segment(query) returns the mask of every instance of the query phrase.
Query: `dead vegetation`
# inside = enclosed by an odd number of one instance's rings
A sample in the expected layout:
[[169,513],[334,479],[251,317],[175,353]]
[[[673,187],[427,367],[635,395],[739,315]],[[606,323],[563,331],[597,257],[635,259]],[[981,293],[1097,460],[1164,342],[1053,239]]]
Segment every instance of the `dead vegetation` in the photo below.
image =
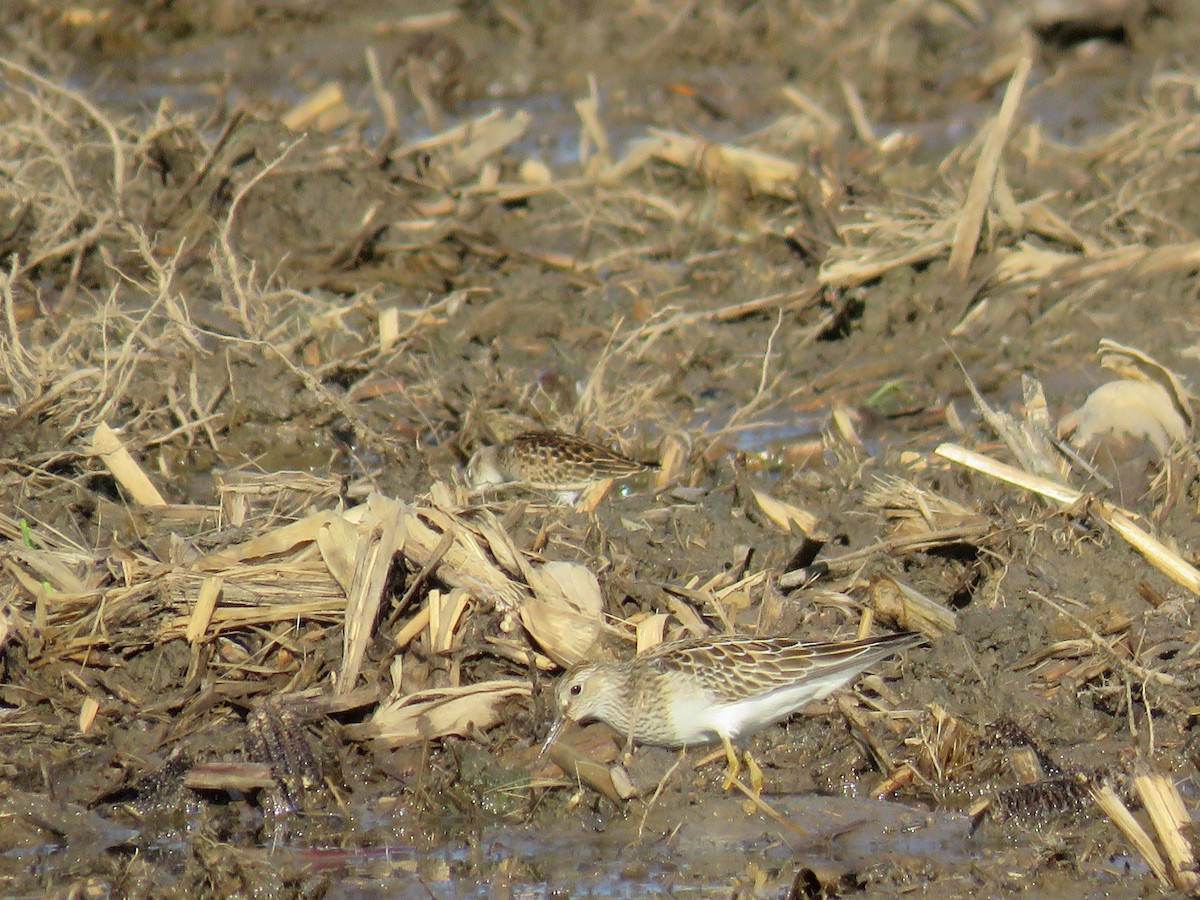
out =
[[[0,130],[1,468],[0,625],[8,851],[73,840],[103,855],[155,842],[153,808],[193,821],[201,798],[211,839],[251,845],[271,832],[261,822],[244,835],[212,809],[265,809],[277,783],[285,817],[304,814],[304,791],[279,781],[295,766],[307,791],[325,781],[343,841],[390,844],[354,811],[389,801],[433,820],[568,821],[588,785],[616,805],[639,804],[639,828],[667,835],[687,812],[681,793],[710,791],[650,754],[629,765],[601,730],[529,774],[545,720],[542,694],[557,669],[597,654],[628,654],[681,634],[718,630],[848,637],[883,628],[920,630],[933,644],[790,727],[810,752],[799,763],[768,746],[768,792],[861,785],[863,794],[970,813],[1003,869],[1033,883],[1067,858],[1081,880],[1109,878],[1103,855],[1127,839],[1162,885],[1193,890],[1196,869],[1185,807],[1171,779],[1191,791],[1198,664],[1194,407],[1198,212],[1193,204],[1197,77],[1188,69],[1158,71],[1112,131],[1071,145],[1053,140],[1030,112],[1035,51],[1025,38],[1051,27],[1035,19],[1005,25],[1023,36],[986,69],[991,116],[931,166],[914,131],[877,127],[872,82],[841,77],[833,100],[786,85],[771,125],[724,141],[650,124],[618,142],[595,79],[576,94],[573,162],[552,166],[530,148],[553,138],[526,109],[446,115],[463,86],[434,42],[402,69],[430,133],[405,134],[396,83],[370,53],[364,94],[328,82],[272,117],[227,110],[209,122],[169,109],[126,119],[31,63],[1,56]],[[532,427],[568,430],[661,464],[655,476],[560,510],[535,493],[480,498],[462,487],[457,469],[480,446]],[[924,25],[977,27],[976,3],[940,3]],[[1022,855],[1013,828],[1059,841],[1043,856]],[[888,3],[890,35],[905,36],[914,7]],[[847,27],[851,11],[814,19],[827,37]],[[1096,803],[1120,831],[1078,821]],[[703,27],[677,16],[663,40]],[[880,69],[889,63],[883,39],[867,48]]]

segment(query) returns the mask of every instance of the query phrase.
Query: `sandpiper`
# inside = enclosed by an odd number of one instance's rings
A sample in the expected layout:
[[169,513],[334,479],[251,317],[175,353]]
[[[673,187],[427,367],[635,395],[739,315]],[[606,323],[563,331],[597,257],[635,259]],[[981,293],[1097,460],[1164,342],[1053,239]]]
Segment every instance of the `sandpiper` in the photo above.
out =
[[[558,716],[542,748],[543,756],[569,723],[599,719],[627,738],[627,749],[633,742],[679,748],[720,740],[728,762],[724,788],[731,787],[742,767],[733,746],[766,727],[785,719],[809,703],[824,698],[876,662],[924,642],[924,637],[912,631],[865,639],[839,642],[808,642],[785,638],[759,638],[740,636],[705,637],[664,643],[626,661],[585,663],[568,670],[555,687]],[[757,767],[746,752],[752,780],[761,780]]]
[[507,484],[519,484],[538,489],[556,491],[564,502],[572,502],[579,491],[603,480],[629,477],[655,467],[654,463],[644,463],[578,437],[558,431],[530,431],[518,435],[501,444],[482,448],[471,458],[467,468],[467,481],[473,489],[480,489]]

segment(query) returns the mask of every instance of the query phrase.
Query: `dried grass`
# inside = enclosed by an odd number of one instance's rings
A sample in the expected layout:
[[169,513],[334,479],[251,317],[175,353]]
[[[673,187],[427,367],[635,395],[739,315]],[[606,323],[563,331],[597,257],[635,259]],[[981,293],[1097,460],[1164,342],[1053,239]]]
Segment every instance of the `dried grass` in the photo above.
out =
[[[31,543],[6,555],[5,640],[17,628],[37,659],[112,664],[112,653],[161,641],[186,640],[197,654],[224,633],[260,633],[292,646],[340,624],[345,645],[336,666],[338,691],[355,689],[396,562],[416,574],[396,637],[402,652],[416,640],[437,656],[460,653],[463,633],[482,615],[517,643],[505,653],[565,665],[583,658],[600,634],[602,602],[594,575],[575,563],[542,561],[519,549],[489,511],[468,509],[449,490],[434,486],[433,499],[413,505],[375,495],[348,514],[337,510],[337,482],[282,472],[228,474],[220,480],[220,506],[171,505],[140,457],[158,447],[222,448],[235,367],[244,361],[273,360],[363,441],[386,450],[392,446],[345,397],[329,389],[324,374],[346,360],[299,364],[297,358],[312,342],[349,333],[349,314],[312,316],[312,296],[270,284],[242,250],[250,202],[272,179],[314,169],[308,143],[296,138],[237,181],[221,215],[208,221],[200,214],[220,181],[235,175],[228,161],[251,126],[244,117],[233,117],[194,170],[156,214],[180,228],[151,234],[124,222],[125,201],[142,203],[145,174],[132,172],[130,162],[162,140],[199,141],[188,123],[156,124],[142,136],[118,128],[85,100],[14,64],[4,63],[19,90],[9,97],[8,115],[25,126],[3,130],[0,154],[27,162],[7,177],[5,189],[18,206],[38,212],[27,244],[43,248],[36,257],[15,257],[0,283],[4,304],[2,374],[16,403],[7,412],[10,427],[37,419],[57,427],[63,449],[31,463],[34,478],[68,458],[84,468],[102,465],[132,505],[113,514],[151,529],[183,528],[183,534],[146,535],[154,553],[127,553],[115,574],[104,552],[57,535],[46,522],[27,528],[8,518],[9,540]],[[523,135],[529,118],[491,115],[391,153],[396,158],[428,153],[441,160],[440,176],[451,182],[475,177],[474,195],[503,202],[530,195],[535,185],[502,185],[488,162]],[[66,264],[70,290],[79,287],[84,259],[98,249],[119,280],[88,315],[74,315],[48,339],[31,340],[23,327],[34,270]],[[649,410],[656,386],[621,377],[618,391],[605,389],[606,375],[636,362],[644,340],[639,327],[615,333],[581,398],[578,413],[601,431],[622,432]],[[529,694],[527,684],[488,694],[452,684],[453,702],[397,699],[389,733],[395,738],[407,716],[425,739],[491,725],[500,701]],[[361,360],[381,352],[394,360],[439,327],[473,293],[465,290],[414,308],[381,313],[377,346],[361,340]],[[98,149],[108,149],[112,174],[106,203],[80,193],[74,175]],[[208,243],[219,315],[199,308],[187,260]],[[297,128],[346,103],[331,85],[308,108],[294,110],[287,124]],[[250,533],[237,544],[218,538],[215,549],[203,550],[200,529],[219,521]],[[429,228],[450,209],[411,226],[410,253],[434,246],[445,235]],[[353,259],[375,225],[371,211],[354,237],[328,259]],[[295,674],[290,690],[309,688],[336,661],[325,658]],[[600,126],[593,109],[590,132],[602,144]],[[104,138],[98,143],[83,136],[91,126]],[[170,514],[155,524],[150,509]]]
[[[1106,501],[1097,499],[1089,505],[1094,514],[1112,528],[1157,569],[1194,594],[1200,594],[1200,571],[1134,521],[1137,516]],[[940,456],[1051,499],[1066,507],[1072,507],[1084,500],[1084,494],[1065,485],[1039,477],[953,444],[942,444],[935,452]]]
[[[1076,149],[1047,142],[1037,125],[1013,127],[1024,79],[1020,65],[1003,65],[1012,75],[996,121],[984,127],[984,141],[953,149],[940,168],[943,184],[927,186],[926,199],[914,202],[904,197],[869,206],[836,224],[843,246],[835,246],[821,264],[820,283],[845,289],[878,278],[893,270],[926,264],[944,257],[958,293],[977,301],[955,333],[968,333],[971,317],[981,314],[990,297],[1045,292],[1047,306],[1042,321],[1068,321],[1093,292],[1118,279],[1149,277],[1157,273],[1181,273],[1195,269],[1198,248],[1190,230],[1174,220],[1172,197],[1194,185],[1196,172],[1183,161],[1196,140],[1194,95],[1177,74],[1162,74],[1150,85],[1144,104],[1125,125]],[[1078,202],[1078,183],[1069,197],[1061,193],[1022,198],[1009,180],[1021,170],[1087,172],[1087,195]]]
[[[802,578],[750,565],[752,546],[727,570],[704,549],[704,574],[654,584],[641,612],[610,621],[598,579],[588,565],[551,556],[605,535],[563,538],[549,522],[526,544],[514,528],[522,513],[474,507],[453,485],[420,476],[429,493],[395,499],[379,490],[384,466],[409,464],[432,443],[462,450],[497,427],[498,409],[527,423],[581,430],[634,447],[662,438],[658,487],[703,484],[706,444],[798,411],[789,357],[813,346],[839,319],[835,292],[906,267],[944,259],[958,285],[978,284],[982,295],[1053,288],[1067,292],[1056,314],[1118,273],[1186,272],[1197,266],[1197,243],[1148,205],[1165,174],[1182,170],[1196,144],[1195,110],[1186,101],[1153,96],[1135,125],[1082,150],[1052,146],[1014,124],[1027,67],[1005,56],[988,77],[1012,79],[998,121],[948,157],[929,199],[882,192],[842,211],[838,154],[853,131],[882,167],[904,136],[881,136],[870,118],[869,82],[843,82],[844,113],[791,89],[787,96],[805,115],[741,140],[713,144],[683,133],[652,131],[616,159],[595,85],[579,103],[581,162],[566,176],[521,155],[533,122],[527,114],[492,113],[398,147],[394,102],[372,58],[372,91],[392,136],[377,148],[283,135],[238,114],[214,138],[185,118],[161,118],[141,133],[108,119],[84,98],[7,61],[0,158],[10,160],[0,194],[18,226],[1,284],[0,361],[6,430],[43,428],[54,436],[5,464],[27,496],[49,488],[103,496],[93,533],[79,535],[66,523],[2,513],[0,648],[20,642],[35,672],[118,670],[145,648],[186,641],[193,668],[169,708],[215,702],[220,687],[240,694],[307,690],[333,704],[392,691],[351,738],[397,746],[455,735],[475,738],[531,698],[531,681],[502,674],[566,666],[600,652],[606,635],[644,649],[681,632],[739,631],[755,618],[763,630],[867,630],[876,618],[954,641],[959,617],[936,599],[888,573],[908,553],[997,553],[998,517],[898,478],[879,483],[864,502],[888,532],[879,542],[826,561],[835,583],[785,599]],[[488,319],[512,299],[496,287],[513,259],[547,276],[577,304],[557,339],[562,363],[543,380],[497,367],[476,377],[449,348],[490,343]],[[885,774],[882,790],[954,777],[969,766],[970,726],[937,705],[924,714],[894,708],[882,682],[870,682],[884,699],[872,713],[844,701],[843,714]],[[1164,705],[1183,687],[1188,654],[1164,671],[1147,651],[1125,651],[1129,623],[1110,633],[1045,598],[1076,631],[1032,654],[1042,688],[1071,676]],[[256,253],[257,204],[290,179],[355,170],[403,174],[368,184],[379,189],[346,227],[315,234],[278,260]],[[789,260],[787,277],[740,296],[642,275],[661,261],[735,255],[752,240],[786,235],[808,205],[838,242],[811,273]],[[1037,480],[949,444],[937,453],[1070,506],[1080,503],[1051,449],[1046,400],[1031,383],[1024,420],[979,406]],[[352,448],[348,479],[276,470],[276,457],[247,460],[232,432],[253,422],[273,434],[294,419],[315,430],[344,430],[379,459]],[[692,349],[737,327],[754,336],[736,360],[715,359],[710,380],[741,385],[718,428],[687,420],[697,401],[660,360],[692,366]],[[1085,209],[1064,208],[1061,196],[1021,197],[1019,167],[1090,164],[1114,190]],[[755,524],[812,535],[826,526],[803,502],[739,478],[738,499]],[[1200,573],[1122,509],[1096,501],[1089,508],[1190,591],[1200,594]],[[835,399],[831,440],[856,478],[866,468],[865,429],[847,405]],[[330,85],[285,123],[316,128],[362,115]],[[180,476],[230,463],[215,479],[212,503],[177,503]],[[496,234],[494,213],[512,203],[537,220],[520,241]],[[779,220],[741,222],[719,206],[729,196],[736,207],[779,202]],[[910,760],[874,731],[878,722],[921,733]],[[104,727],[104,707],[89,695],[71,719],[84,733]],[[255,409],[261,377],[288,384],[281,410]],[[580,776],[620,801],[633,794],[613,770]],[[830,168],[797,163],[796,144],[816,138]],[[881,68],[890,53],[887,34],[855,38]],[[187,168],[166,179],[150,161],[179,147]],[[670,190],[672,178],[716,196],[711,208]],[[918,15],[917,3],[887,5],[889,30]],[[1168,869],[1189,870],[1188,855],[1177,845],[1163,853]],[[629,527],[650,531],[667,517],[658,509]],[[1171,397],[1191,418],[1186,390],[1172,382]],[[462,256],[485,262],[474,271],[455,268]]]

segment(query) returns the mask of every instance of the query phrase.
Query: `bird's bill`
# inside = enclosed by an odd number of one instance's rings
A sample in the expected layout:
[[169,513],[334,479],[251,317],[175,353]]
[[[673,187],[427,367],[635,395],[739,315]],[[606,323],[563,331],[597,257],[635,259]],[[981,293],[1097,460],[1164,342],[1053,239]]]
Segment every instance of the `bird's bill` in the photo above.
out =
[[564,716],[559,716],[555,722],[541,747],[539,754],[534,763],[535,768],[540,766],[554,743],[559,737],[574,721]]

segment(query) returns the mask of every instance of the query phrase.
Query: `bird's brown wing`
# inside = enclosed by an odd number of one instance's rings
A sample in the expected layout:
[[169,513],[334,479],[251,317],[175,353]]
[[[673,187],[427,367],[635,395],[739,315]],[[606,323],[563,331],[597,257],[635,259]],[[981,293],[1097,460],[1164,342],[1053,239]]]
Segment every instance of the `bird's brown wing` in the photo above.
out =
[[923,642],[921,635],[907,632],[862,640],[838,642],[805,642],[787,638],[709,637],[663,644],[643,655],[644,664],[664,673],[675,673],[693,678],[711,694],[729,702],[770,693],[809,679],[836,677],[837,672],[845,672],[847,677],[896,652]]

